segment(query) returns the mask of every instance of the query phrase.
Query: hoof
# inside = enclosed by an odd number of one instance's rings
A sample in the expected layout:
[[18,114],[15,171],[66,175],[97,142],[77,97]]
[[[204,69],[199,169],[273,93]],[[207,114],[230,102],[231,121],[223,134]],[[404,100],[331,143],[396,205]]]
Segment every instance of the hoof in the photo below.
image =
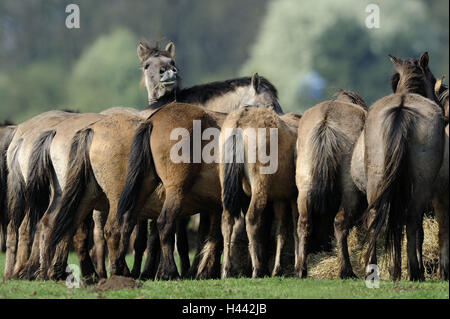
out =
[[342,279],[356,279],[358,278],[354,273],[352,270],[347,270],[349,271],[344,271],[340,272],[339,276],[341,280]]
[[158,271],[157,276],[156,274],[156,279],[161,280],[175,280],[180,279],[180,277],[177,270],[175,269],[170,270],[164,271],[165,270]]

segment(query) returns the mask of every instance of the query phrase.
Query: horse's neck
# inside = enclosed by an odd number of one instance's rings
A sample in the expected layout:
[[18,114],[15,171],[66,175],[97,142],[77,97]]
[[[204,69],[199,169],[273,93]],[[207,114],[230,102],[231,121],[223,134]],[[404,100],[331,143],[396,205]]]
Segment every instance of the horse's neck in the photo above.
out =
[[213,111],[225,113],[228,113],[239,108],[244,106],[242,103],[242,99],[248,87],[244,86],[245,87],[238,87],[234,90],[225,93],[211,98],[201,105],[202,106],[207,109]]

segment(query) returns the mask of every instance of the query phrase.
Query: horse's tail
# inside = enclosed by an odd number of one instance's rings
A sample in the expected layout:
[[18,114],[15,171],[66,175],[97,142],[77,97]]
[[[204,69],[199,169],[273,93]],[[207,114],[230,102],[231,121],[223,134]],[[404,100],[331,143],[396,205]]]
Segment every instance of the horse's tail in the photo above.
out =
[[29,162],[27,182],[26,189],[30,223],[30,238],[33,238],[37,224],[48,206],[49,202],[50,186],[51,182],[55,186],[55,177],[54,170],[50,155],[50,149],[51,143],[56,133],[55,129],[41,134],[33,144],[31,155]]
[[243,137],[240,130],[235,130],[236,134],[231,134],[225,138],[225,144],[223,148],[222,159],[222,164],[220,167],[223,178],[222,185],[222,194],[223,208],[227,210],[233,217],[239,217],[241,210],[241,205],[243,193],[242,186],[242,180],[244,172],[244,144]]
[[410,132],[414,129],[419,113],[415,110],[404,105],[405,96],[402,93],[400,104],[396,107],[387,110],[383,124],[384,166],[383,175],[380,182],[377,186],[375,195],[365,213],[366,221],[370,216],[369,211],[373,209],[377,212],[369,226],[369,230],[374,232],[374,235],[369,243],[366,260],[369,260],[371,252],[375,246],[377,238],[383,226],[387,225],[386,236],[386,248],[391,252],[394,243],[401,243],[406,212],[407,207],[411,197],[412,191],[412,181],[408,173],[409,169],[407,149],[407,143]]
[[20,139],[14,147],[11,153],[11,159],[7,161],[9,161],[7,178],[7,190],[8,222],[12,224],[13,229],[18,230],[22,221],[24,217],[25,205],[25,182],[18,160],[18,154],[21,148],[24,139]]
[[16,129],[15,127],[3,132],[2,142],[0,146],[0,194],[5,194],[0,197],[0,224],[2,235],[2,251],[6,244],[6,233],[8,221],[7,196],[5,196],[8,192],[7,181],[8,171],[6,157],[6,153],[14,135]]
[[311,143],[312,147],[311,154],[313,161],[311,168],[311,187],[308,192],[306,200],[306,209],[312,221],[311,237],[315,240],[311,241],[312,245],[310,248],[311,252],[331,249],[331,239],[333,232],[333,221],[334,217],[331,213],[337,211],[339,207],[341,199],[341,193],[340,188],[336,186],[340,164],[341,155],[348,143],[347,137],[329,122],[324,119],[320,124],[316,126],[311,134]]
[[50,239],[50,247],[52,250],[67,233],[70,229],[74,220],[74,215],[83,196],[86,188],[92,176],[92,170],[89,156],[89,152],[94,131],[90,128],[85,128],[77,132],[72,140],[69,156],[69,160],[68,167],[65,179],[65,186],[56,214],[52,233]]
[[125,183],[118,203],[117,218],[120,225],[123,221],[123,218],[126,212],[134,213],[141,187],[147,171],[152,167],[152,157],[150,145],[150,138],[153,125],[151,122],[144,122],[137,130],[133,138],[130,150],[130,153],[128,161]]

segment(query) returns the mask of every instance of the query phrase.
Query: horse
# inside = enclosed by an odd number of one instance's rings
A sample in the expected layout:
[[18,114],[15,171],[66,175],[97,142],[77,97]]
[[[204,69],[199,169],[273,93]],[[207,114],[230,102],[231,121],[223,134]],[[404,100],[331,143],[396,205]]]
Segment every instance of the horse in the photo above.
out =
[[443,109],[434,93],[435,79],[429,68],[429,57],[427,51],[417,59],[400,59],[390,55],[390,58],[394,65],[394,73],[391,79],[391,85],[394,93],[375,102],[369,109],[364,130],[364,169],[366,177],[366,186],[368,207],[365,213],[365,217],[369,230],[369,244],[366,256],[366,272],[370,271],[369,264],[376,264],[376,240],[383,226],[386,225],[386,240],[385,247],[391,255],[391,279],[398,280],[401,276],[401,244],[404,226],[406,225],[408,268],[409,280],[424,280],[424,271],[422,259],[422,247],[423,237],[422,224],[423,214],[432,198],[434,182],[442,163],[444,151],[444,122]]
[[[55,221],[50,232],[49,240],[53,243],[53,247],[61,242],[53,259],[51,269],[47,270],[50,278],[60,278],[61,274],[67,255],[66,243],[67,239],[66,232],[70,233],[73,228],[72,222],[76,223],[83,219],[70,220],[63,225],[61,223],[70,211],[75,214],[86,217],[85,208],[74,203],[70,203],[70,193],[76,192],[81,197],[85,194],[83,189],[76,190],[68,188],[67,192],[63,192],[61,203],[58,207]],[[224,102],[228,99],[234,103],[236,99],[229,98],[237,95],[234,91],[239,89],[239,93],[246,92],[245,96],[240,96],[241,103],[250,103],[254,95],[261,97],[267,95],[265,82],[255,91],[252,85],[245,85],[245,78],[238,81],[228,81],[226,86],[219,82],[213,85],[209,84],[203,86],[209,90],[198,86],[193,89],[178,90],[177,99],[184,96],[198,103],[207,101],[211,98],[222,98]],[[123,168],[126,158],[123,163],[119,165],[119,163],[107,173],[100,169],[94,175],[97,180],[109,180],[108,186],[101,190],[102,194],[109,192],[105,196],[110,204],[105,230],[106,237],[111,237],[108,241],[108,250],[110,254],[110,264],[114,259],[114,255],[117,250],[117,233],[116,221],[109,216],[115,216],[116,203],[119,197],[114,190],[110,192],[105,189],[116,185],[114,189],[122,188],[120,177],[125,175]],[[116,120],[104,126],[104,121],[100,121],[85,130],[84,134],[92,134],[92,143],[101,139],[102,134],[107,135],[109,139],[102,140],[101,146],[110,145],[115,147],[114,153],[128,154],[131,143],[128,132],[124,132],[121,126],[121,120],[128,123],[131,132],[135,131],[130,126],[137,125],[138,121],[127,119],[128,115],[122,114],[120,120],[116,116]],[[148,92],[157,88],[158,93],[149,93],[149,96],[159,96],[163,87],[170,91],[176,89],[171,85],[157,85],[156,81],[171,79],[170,82],[179,83],[175,80],[178,75],[170,61],[160,67],[164,72],[156,76],[155,70],[148,65],[156,51],[145,53],[144,47],[141,42],[138,47],[138,55],[143,66],[143,71]],[[78,162],[72,161],[68,165],[72,170],[76,170],[74,166],[83,164],[80,160],[86,157],[85,150],[81,150],[80,147],[90,147],[92,153],[88,154],[90,166],[95,167],[92,157],[96,149],[89,143],[78,143],[75,138],[71,145],[78,145],[74,149],[73,159],[79,154]],[[111,264],[111,274],[122,274],[123,270],[118,268]],[[154,112],[158,102],[152,100],[148,109],[149,113]],[[43,252],[47,254],[43,259],[50,260],[49,252]],[[163,55],[157,52],[157,56],[167,58],[167,54]],[[173,95],[169,92],[159,99],[165,99],[167,94]],[[155,199],[161,203],[161,198]],[[242,91],[243,86],[248,88]],[[165,76],[166,71],[170,76]],[[96,155],[95,159],[101,156]],[[71,180],[67,176],[67,181]],[[228,104],[223,102],[224,106]]]
[[449,91],[448,87],[442,84],[442,79],[436,82],[435,93],[444,109],[445,121],[446,121],[445,132],[445,146],[443,161],[434,185],[433,197],[432,202],[435,215],[439,225],[439,233],[438,233],[440,253],[440,257],[438,273],[439,277],[443,280],[449,280],[449,229],[448,225],[449,219],[449,199],[448,195],[449,189],[449,128],[448,120],[449,102]]
[[331,237],[334,229],[337,244],[340,269],[339,274],[340,278],[346,278],[355,277],[348,255],[347,238],[350,227],[357,216],[362,213],[364,206],[363,197],[353,182],[351,175],[351,160],[354,146],[364,126],[367,110],[364,100],[355,93],[347,91],[340,91],[336,99],[323,102],[312,107],[303,114],[298,124],[297,151],[295,179],[298,192],[297,202],[298,212],[297,232],[298,240],[298,246],[295,270],[298,277],[303,278],[307,277],[307,257],[309,253],[331,249]]
[[8,121],[4,121],[4,122],[0,124],[0,197],[0,214],[1,248],[2,251],[6,251],[6,237],[8,221],[7,202],[7,173],[6,152],[12,139],[16,129],[16,126],[12,123]]
[[[37,201],[33,207],[46,207],[49,197],[48,193],[40,192],[42,188],[40,183],[43,182],[34,178],[35,169],[29,169],[30,158],[34,155],[33,150],[33,146],[36,136],[50,129],[69,117],[74,116],[74,113],[62,111],[50,111],[41,114],[29,120],[18,125],[6,153],[8,175],[7,180],[8,221],[7,234],[7,244],[4,275],[5,280],[11,278],[16,271],[15,266],[17,264],[22,264],[27,257],[28,251],[28,245],[25,247],[18,246],[19,228],[25,216],[29,214],[28,203],[33,200]],[[32,236],[34,232],[33,228],[27,227],[22,236]],[[36,191],[34,198],[26,195],[31,187],[35,187]],[[28,180],[37,181],[31,186]],[[18,261],[16,263],[16,252]]]
[[[281,253],[284,247],[288,230],[286,222],[288,207],[292,210],[292,216],[297,215],[295,201],[297,193],[294,176],[295,166],[295,144],[297,137],[297,125],[300,115],[290,113],[279,115],[269,108],[255,107],[247,107],[231,112],[227,117],[222,126],[220,142],[221,159],[219,167],[223,206],[222,219],[222,235],[224,239],[224,256],[221,275],[223,279],[228,277],[231,269],[230,251],[232,231],[235,219],[240,217],[242,206],[247,206],[245,213],[246,230],[249,242],[249,247],[252,263],[252,278],[262,277],[267,274],[266,232],[268,220],[266,206],[273,201],[276,247],[275,262],[272,272],[273,276],[281,275],[282,268],[281,261]],[[270,145],[270,153],[275,152],[275,158],[270,159],[276,161],[276,169],[272,172],[264,172],[267,167],[260,160],[256,161],[256,154],[267,153],[266,145]],[[272,134],[276,134],[275,146],[271,144]],[[271,131],[266,137],[266,130]]]

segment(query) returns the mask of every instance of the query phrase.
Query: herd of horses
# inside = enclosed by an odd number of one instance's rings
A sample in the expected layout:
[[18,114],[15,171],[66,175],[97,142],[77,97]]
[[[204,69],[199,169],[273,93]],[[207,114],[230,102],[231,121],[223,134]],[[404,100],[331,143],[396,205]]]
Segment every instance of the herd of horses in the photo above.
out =
[[[356,277],[352,269],[347,243],[348,232],[357,224],[366,230],[368,247],[365,265],[377,264],[376,241],[385,228],[386,248],[390,253],[390,276],[394,281],[401,278],[401,245],[406,227],[408,273],[411,280],[423,280],[422,244],[424,239],[422,223],[424,213],[432,206],[439,225],[440,279],[448,280],[449,271],[448,220],[449,160],[448,87],[434,77],[429,68],[429,57],[426,52],[417,59],[402,59],[390,56],[394,66],[391,82],[393,93],[378,100],[369,109],[359,94],[349,91],[339,91],[334,99],[315,105],[302,114],[284,113],[278,101],[276,88],[266,79],[257,75],[181,89],[179,70],[175,63],[175,46],[171,41],[164,49],[141,41],[136,51],[142,66],[142,81],[148,92],[148,108],[141,110],[125,107],[115,107],[97,114],[56,110],[43,113],[17,125],[5,124],[0,129],[0,217],[6,248],[4,279],[58,280],[65,279],[68,254],[72,243],[78,257],[83,278],[88,282],[107,277],[106,255],[109,261],[109,274],[145,279],[174,279],[180,277],[174,258],[175,246],[180,258],[181,277],[203,279],[233,276],[233,268],[243,260],[235,244],[240,232],[247,237],[252,277],[286,275],[283,255],[291,251],[295,276],[306,278],[308,253],[331,249],[334,234],[338,253],[340,278]],[[201,123],[201,136],[208,136],[213,128],[220,132],[218,147],[221,160],[210,162],[192,160],[177,162],[171,161],[171,151],[178,140],[173,139],[172,131],[177,128],[185,129],[193,141],[196,123]],[[248,160],[253,151],[266,152],[271,137],[267,134],[255,147],[251,136],[229,133],[248,128],[277,129],[277,167],[275,173],[263,174],[267,162]],[[190,216],[199,213],[196,256],[190,264],[187,227]],[[125,260],[133,230],[136,234],[134,242],[134,265],[130,272]],[[269,241],[274,241],[273,266],[269,262]],[[141,266],[145,250],[147,259],[141,272]],[[209,139],[202,139],[201,146],[205,147]],[[222,160],[232,153],[232,161]],[[274,229],[273,237],[267,229]]]

